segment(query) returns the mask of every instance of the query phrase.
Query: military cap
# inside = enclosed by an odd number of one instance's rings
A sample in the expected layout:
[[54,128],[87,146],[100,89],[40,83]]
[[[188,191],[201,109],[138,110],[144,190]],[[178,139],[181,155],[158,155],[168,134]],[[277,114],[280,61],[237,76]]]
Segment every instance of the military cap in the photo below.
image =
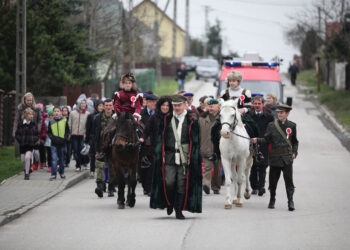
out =
[[277,107],[276,112],[278,112],[283,111],[288,112],[292,110],[292,107],[286,104],[279,104]]
[[195,95],[192,93],[188,92],[182,95],[188,97],[192,97]]
[[259,96],[263,97],[264,95],[260,93],[252,93],[252,95],[251,93],[252,97]]
[[187,98],[186,97],[181,95],[176,94],[172,96],[171,95],[172,103],[173,104],[179,104],[187,102]]
[[147,94],[146,96],[146,100],[158,100],[159,99],[158,96],[157,96],[153,94]]
[[218,104],[219,104],[219,101],[213,98],[209,100],[207,104],[209,105]]

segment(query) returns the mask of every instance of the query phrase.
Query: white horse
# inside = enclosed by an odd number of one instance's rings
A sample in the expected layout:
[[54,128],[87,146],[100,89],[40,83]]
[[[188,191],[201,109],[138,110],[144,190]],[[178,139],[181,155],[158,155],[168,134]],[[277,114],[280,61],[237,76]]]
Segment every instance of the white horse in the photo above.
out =
[[[221,103],[220,119],[222,128],[221,131],[220,148],[222,163],[225,174],[225,183],[227,191],[225,205],[225,209],[231,209],[233,203],[238,207],[243,207],[243,202],[241,198],[241,186],[245,177],[246,186],[244,196],[248,200],[250,197],[250,189],[249,176],[251,167],[253,163],[253,158],[249,149],[250,139],[242,122],[240,113],[237,107],[238,99],[236,100],[230,100]],[[232,195],[232,191],[234,191],[234,198]]]

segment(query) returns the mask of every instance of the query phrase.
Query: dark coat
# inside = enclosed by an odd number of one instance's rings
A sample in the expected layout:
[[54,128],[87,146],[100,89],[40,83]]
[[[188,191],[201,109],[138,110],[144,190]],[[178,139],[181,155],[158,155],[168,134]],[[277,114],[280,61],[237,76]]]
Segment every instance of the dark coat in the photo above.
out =
[[[201,213],[202,209],[202,172],[201,168],[200,145],[199,127],[197,118],[187,114],[187,125],[189,129],[190,150],[189,157],[189,166],[187,170],[186,192],[185,195],[184,210],[196,213]],[[164,176],[164,169],[165,161],[164,163],[165,146],[167,138],[166,137],[167,132],[171,125],[172,114],[168,114],[164,116],[159,126],[159,130],[156,139],[154,166],[151,197],[150,202],[150,207],[155,209],[158,208],[166,208],[170,203],[166,195],[166,188]]]
[[21,148],[21,153],[25,153],[25,151],[28,151],[33,150],[36,145],[39,145],[39,140],[40,136],[37,125],[33,122],[24,125],[22,120],[18,125],[18,126],[15,133],[15,137]]
[[[248,114],[255,122],[257,125],[259,129],[258,137],[263,137],[266,131],[267,127],[269,123],[274,121],[274,117],[269,113],[265,110],[262,110],[262,114],[259,116],[260,115],[256,115],[255,111],[249,111]],[[268,165],[268,144],[260,143],[260,148],[259,148],[262,153],[264,157],[264,165]]]
[[286,165],[291,165],[293,162],[292,154],[298,155],[298,143],[296,125],[295,123],[287,120],[283,125],[279,120],[278,122],[284,134],[287,135],[286,130],[287,128],[291,129],[291,133],[289,139],[292,145],[292,149],[288,144],[284,138],[280,134],[275,126],[274,122],[269,123],[265,134],[263,138],[258,138],[258,143],[264,143],[271,144],[271,150],[269,154],[269,165],[276,167],[282,167]]

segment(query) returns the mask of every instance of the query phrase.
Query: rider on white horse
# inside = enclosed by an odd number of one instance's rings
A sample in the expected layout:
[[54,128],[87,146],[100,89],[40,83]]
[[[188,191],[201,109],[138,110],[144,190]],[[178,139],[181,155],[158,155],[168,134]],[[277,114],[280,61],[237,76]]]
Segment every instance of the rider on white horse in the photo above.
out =
[[[247,89],[241,87],[240,84],[242,80],[242,75],[239,71],[233,70],[227,76],[225,83],[227,84],[227,88],[221,92],[221,98],[225,101],[232,99],[233,100],[238,100],[237,107],[242,116],[242,120],[248,133],[250,137],[255,137],[260,133],[256,124],[249,116],[245,115],[251,107],[251,91]],[[213,126],[211,135],[214,146],[214,154],[208,160],[215,161],[216,159],[220,159],[220,152],[219,148],[220,132],[221,126],[219,121]]]

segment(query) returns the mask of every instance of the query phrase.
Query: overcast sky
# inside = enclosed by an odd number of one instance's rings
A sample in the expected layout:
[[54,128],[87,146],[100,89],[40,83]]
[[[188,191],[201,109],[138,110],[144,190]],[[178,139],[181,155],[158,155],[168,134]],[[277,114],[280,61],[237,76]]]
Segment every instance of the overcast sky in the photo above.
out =
[[[242,55],[246,52],[258,52],[265,60],[269,60],[275,56],[279,56],[285,60],[281,70],[286,70],[294,54],[299,54],[298,49],[287,43],[284,35],[284,31],[293,24],[289,17],[301,10],[309,6],[315,0],[190,0],[190,36],[196,38],[203,38],[205,30],[205,18],[204,5],[210,6],[209,21],[211,25],[215,24],[215,20],[220,19],[222,26],[222,36],[224,40],[223,47],[223,53],[227,53],[230,50],[235,51]],[[177,0],[178,9],[177,18],[177,23],[185,30],[185,0]],[[173,19],[173,0],[171,0],[166,13]],[[167,0],[158,0],[158,5],[162,10],[165,7]],[[134,6],[135,6],[143,0],[134,0]],[[128,6],[128,0],[123,0],[125,5]]]

